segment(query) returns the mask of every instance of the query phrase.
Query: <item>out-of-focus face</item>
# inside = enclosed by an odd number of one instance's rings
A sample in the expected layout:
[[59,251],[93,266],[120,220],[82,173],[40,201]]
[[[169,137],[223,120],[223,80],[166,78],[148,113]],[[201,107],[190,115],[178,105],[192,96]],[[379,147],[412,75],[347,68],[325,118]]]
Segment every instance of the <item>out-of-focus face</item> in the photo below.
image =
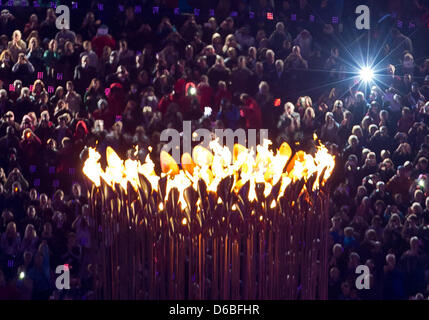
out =
[[370,154],[368,155],[369,163],[369,164],[374,166],[375,165],[377,164],[376,157],[374,154]]
[[30,192],[30,199],[32,200],[36,200],[37,198],[37,190],[35,189],[31,189]]
[[208,50],[206,50],[208,55],[214,55],[215,53],[215,49],[211,46],[206,49]]
[[45,223],[43,228],[43,232],[47,233],[51,233],[52,229],[52,225],[49,223]]
[[139,55],[137,55],[136,58],[136,64],[143,64],[144,60],[144,56],[141,54]]
[[24,257],[24,263],[25,265],[29,265],[31,263],[32,259],[32,254],[30,252],[26,252],[23,257]]
[[389,266],[393,266],[394,267],[396,263],[396,259],[394,255],[388,255],[386,258],[386,262]]
[[134,12],[132,7],[128,7],[126,10],[126,15],[127,19],[132,19],[134,16]]
[[343,250],[341,246],[334,246],[333,251],[334,256],[338,258],[339,257],[342,255],[343,251]]
[[117,57],[117,55],[115,51],[112,51],[109,57],[109,61],[112,65],[113,64]]
[[207,63],[206,65],[206,60],[204,59],[199,59],[198,62],[199,67],[204,69],[205,67],[206,69]]
[[89,13],[88,14],[88,18],[89,22],[93,23],[95,21],[95,17],[93,13],[91,12]]
[[88,65],[89,60],[88,56],[83,56],[81,62],[83,68],[86,68]]
[[55,14],[53,9],[52,8],[48,8],[47,11],[47,18],[55,18]]
[[58,46],[57,42],[54,40],[53,40],[49,43],[49,47],[52,51],[56,51]]
[[270,53],[267,53],[266,58],[267,62],[271,64],[274,63],[274,53],[273,55],[270,51]]
[[38,18],[36,14],[32,14],[30,17],[30,22],[32,23],[36,23],[38,22]]
[[79,185],[75,184],[76,185],[73,185],[72,191],[74,196],[76,197],[80,197],[81,195],[81,189]]
[[46,205],[48,201],[47,195],[46,194],[42,194],[40,197],[40,201],[41,205]]
[[300,55],[300,47],[296,46],[295,45],[292,49],[292,53],[296,55]]
[[36,213],[36,211],[34,207],[32,206],[30,206],[27,210],[27,216],[31,219],[33,219],[35,217]]
[[65,46],[67,51],[72,52],[74,51],[74,48],[72,43],[68,41]]
[[254,58],[256,57],[257,51],[255,47],[250,47],[248,51],[249,56]]
[[9,53],[7,52],[5,52],[4,57],[5,62],[6,61],[10,61],[11,59],[11,57]]
[[7,120],[9,124],[13,124],[14,122],[14,115],[12,114],[8,114],[7,119]]
[[13,39],[16,41],[20,41],[21,39],[21,33],[16,31],[13,33]]
[[21,64],[25,63],[25,58],[24,54],[19,54],[18,58],[18,62]]
[[294,112],[294,106],[291,104],[286,104],[285,107],[285,112],[288,114],[290,114]]
[[8,222],[7,229],[7,233],[16,233],[16,224],[12,222],[10,222],[9,224]]
[[25,238],[32,238],[34,235],[34,226],[32,225],[27,225],[27,226],[25,230]]

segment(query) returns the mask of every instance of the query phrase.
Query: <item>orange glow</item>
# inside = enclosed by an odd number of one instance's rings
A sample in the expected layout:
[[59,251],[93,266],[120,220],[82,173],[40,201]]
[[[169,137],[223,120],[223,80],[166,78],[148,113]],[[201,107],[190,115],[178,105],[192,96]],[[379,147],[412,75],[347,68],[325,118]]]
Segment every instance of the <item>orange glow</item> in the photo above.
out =
[[[313,175],[317,177],[311,188],[315,190],[323,186],[332,173],[335,165],[335,157],[329,153],[326,147],[320,144],[317,148],[317,152],[313,155],[300,151],[293,154],[291,147],[286,143],[282,144],[278,150],[274,151],[270,149],[271,141],[265,139],[263,144],[258,146],[256,151],[237,144],[234,147],[232,155],[228,148],[219,144],[216,139],[210,143],[210,150],[198,145],[193,150],[192,155],[185,153],[182,157],[182,168],[176,163],[171,155],[164,151],[160,153],[161,176],[167,176],[167,183],[166,198],[174,187],[180,192],[178,201],[183,211],[188,206],[184,196],[184,191],[189,187],[198,188],[198,182],[201,178],[206,184],[208,191],[216,193],[219,183],[227,177],[233,176],[233,183],[230,192],[239,192],[243,185],[249,183],[248,201],[253,202],[259,201],[256,191],[256,184],[265,184],[263,195],[268,198],[275,184],[280,183],[280,189],[277,200],[283,196],[287,186],[292,182],[302,179],[306,181]],[[90,148],[88,159],[84,162],[83,172],[98,188],[102,179],[111,187],[117,184],[126,191],[128,181],[136,191],[140,187],[139,174],[144,175],[150,183],[154,192],[158,192],[158,184],[161,177],[154,172],[155,165],[148,154],[143,164],[137,160],[121,160],[114,150],[108,147],[106,151],[107,165],[105,172],[99,162],[101,155],[94,149]],[[272,209],[276,208],[276,201],[272,200],[268,206]],[[160,203],[159,210],[163,210],[164,206]],[[216,203],[221,204],[222,200],[218,198]],[[232,210],[238,210],[234,203]],[[320,176],[324,170],[324,176]],[[320,180],[322,185],[318,185]]]

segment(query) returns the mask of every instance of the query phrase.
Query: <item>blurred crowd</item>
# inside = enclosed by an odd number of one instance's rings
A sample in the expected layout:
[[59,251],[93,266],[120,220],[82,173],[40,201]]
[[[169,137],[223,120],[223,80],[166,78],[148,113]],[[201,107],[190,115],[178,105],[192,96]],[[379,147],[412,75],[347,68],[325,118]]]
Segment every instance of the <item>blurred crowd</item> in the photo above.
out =
[[[94,1],[82,4],[72,17],[72,29],[57,30],[55,9],[40,8],[28,11],[11,7],[2,9],[0,18],[0,299],[92,299],[98,282],[97,266],[92,259],[91,222],[87,197],[88,183],[82,176],[82,166],[90,146],[104,154],[107,146],[112,146],[122,158],[137,158],[144,161],[149,146],[154,147],[151,155],[159,172],[160,132],[169,127],[181,132],[184,120],[192,120],[192,128],[268,129],[274,148],[286,141],[295,149],[314,151],[316,134],[336,157],[336,168],[331,181],[331,211],[329,279],[329,299],[424,299],[429,293],[429,126],[429,62],[427,48],[415,31],[400,29],[388,18],[356,37],[354,23],[332,24],[332,13],[345,20],[354,12],[351,2],[321,0],[259,1],[201,1],[201,15],[164,13],[177,5],[172,1],[149,1],[139,13],[131,3],[112,1],[102,12]],[[413,20],[418,29],[429,12],[426,1],[391,1],[384,7],[381,1],[376,3],[375,19],[395,10],[397,17]],[[355,75],[362,57],[355,54],[367,51],[368,42],[374,51],[375,81],[363,84]],[[55,286],[57,265],[66,265],[71,275],[71,290],[58,290]],[[370,290],[357,290],[355,283],[357,265],[367,265],[370,273]],[[204,7],[215,9],[213,17],[203,13]],[[152,15],[152,4],[160,7],[159,15]],[[249,17],[249,5],[255,13],[253,22]],[[124,5],[121,10],[106,8],[118,4]],[[274,12],[274,20],[267,19],[266,12]]]

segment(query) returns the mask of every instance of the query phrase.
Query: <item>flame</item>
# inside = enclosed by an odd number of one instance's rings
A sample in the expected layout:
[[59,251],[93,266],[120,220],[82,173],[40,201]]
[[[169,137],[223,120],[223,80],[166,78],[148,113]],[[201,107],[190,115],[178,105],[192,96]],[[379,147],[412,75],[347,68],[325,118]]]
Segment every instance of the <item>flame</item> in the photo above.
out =
[[89,148],[89,151],[88,158],[85,162],[83,168],[83,172],[98,188],[101,184],[100,179],[100,173],[103,171],[99,162],[101,155],[93,148]]
[[[256,184],[264,184],[264,197],[269,196],[274,185],[280,182],[280,188],[277,200],[283,196],[287,186],[292,182],[302,179],[306,180],[315,173],[317,177],[311,189],[315,190],[323,186],[332,174],[335,164],[335,157],[329,153],[327,148],[319,142],[317,152],[313,155],[300,151],[293,154],[291,147],[286,143],[282,144],[276,152],[270,149],[271,141],[265,139],[262,145],[257,146],[256,151],[237,144],[235,145],[232,153],[226,146],[221,146],[217,140],[212,140],[207,149],[199,145],[194,148],[192,154],[183,153],[181,169],[168,152],[160,151],[161,176],[167,176],[167,183],[166,198],[172,189],[176,189],[180,192],[178,201],[183,211],[188,205],[185,200],[184,190],[189,187],[198,188],[198,182],[201,178],[205,182],[208,191],[216,193],[219,184],[225,177],[233,176],[233,184],[230,192],[238,192],[245,183],[249,182],[248,201],[254,202],[259,200],[256,191]],[[99,162],[101,155],[94,149],[89,147],[89,155],[83,166],[83,173],[99,188],[102,179],[113,188],[117,184],[126,191],[128,181],[136,191],[140,186],[139,174],[145,176],[150,183],[154,192],[159,192],[159,182],[160,176],[155,173],[155,165],[148,154],[144,162],[128,159],[123,162],[112,148],[108,147],[106,151],[107,165],[105,172]],[[272,200],[270,204],[271,209],[276,208],[276,201]],[[165,208],[160,204],[159,211]],[[217,202],[221,204],[222,200],[218,198]],[[197,203],[198,211],[201,203]],[[150,153],[153,148],[149,148]]]

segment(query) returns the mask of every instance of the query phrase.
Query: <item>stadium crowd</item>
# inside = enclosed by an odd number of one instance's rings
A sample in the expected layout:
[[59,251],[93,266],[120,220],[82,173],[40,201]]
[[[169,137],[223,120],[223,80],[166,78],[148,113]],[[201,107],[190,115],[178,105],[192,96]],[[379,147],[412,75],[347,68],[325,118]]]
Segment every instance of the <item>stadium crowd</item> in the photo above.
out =
[[[81,173],[88,146],[96,147],[102,154],[110,144],[122,157],[137,157],[144,161],[149,146],[153,146],[152,158],[158,159],[161,148],[160,134],[164,128],[176,128],[180,133],[184,120],[192,120],[192,128],[267,128],[275,148],[285,140],[294,148],[314,149],[314,132],[336,157],[336,167],[332,181],[329,278],[329,299],[424,299],[429,293],[429,62],[413,39],[391,24],[363,33],[360,44],[383,39],[375,62],[378,70],[375,83],[365,86],[350,75],[352,63],[348,46],[343,40],[349,30],[346,25],[330,24],[330,13],[334,10],[338,16],[346,18],[345,9],[328,1],[255,1],[255,24],[248,17],[248,1],[205,1],[214,4],[215,16],[161,14],[168,1],[154,1],[162,10],[155,18],[149,6],[137,14],[133,5],[125,5],[121,13],[111,17],[98,10],[92,1],[80,19],[74,19],[70,30],[56,28],[56,15],[52,8],[21,14],[19,8],[2,9],[0,19],[0,299],[92,299],[97,285],[97,267],[91,260],[92,247],[86,182]],[[428,14],[429,6],[422,1],[415,1],[409,6],[394,9],[404,16],[421,18]],[[69,265],[71,276],[71,290],[55,290],[56,266]],[[356,290],[357,265],[367,265],[371,273],[369,290]],[[266,18],[266,12],[275,12],[273,21]],[[290,19],[290,13],[298,13],[297,22]],[[315,21],[310,23],[307,16],[316,15]],[[230,10],[236,10],[237,15],[229,16]]]

